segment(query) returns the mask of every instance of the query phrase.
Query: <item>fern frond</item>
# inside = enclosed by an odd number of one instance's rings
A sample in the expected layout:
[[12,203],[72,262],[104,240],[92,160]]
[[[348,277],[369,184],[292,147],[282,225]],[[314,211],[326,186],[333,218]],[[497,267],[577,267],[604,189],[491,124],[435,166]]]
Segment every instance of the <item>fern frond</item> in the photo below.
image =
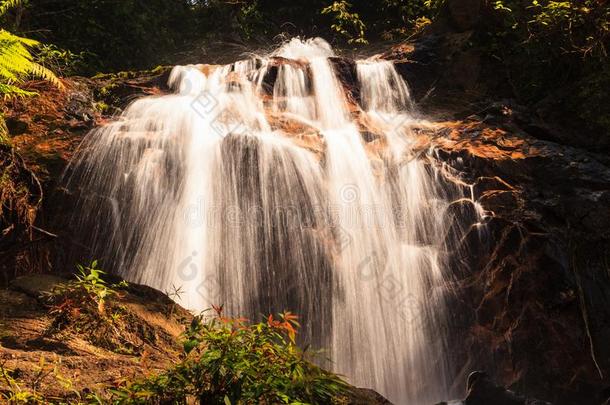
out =
[[17,85],[29,77],[39,78],[49,82],[57,88],[62,89],[63,85],[56,75],[48,69],[38,63],[34,62],[33,57],[28,48],[40,45],[37,41],[17,36],[7,31],[0,29],[0,94],[4,94],[10,97],[17,96],[23,96],[35,94],[24,90],[17,91]]
[[8,140],[8,130],[6,126],[2,112],[0,112],[0,144],[5,144]]
[[19,6],[23,4],[23,0],[0,0],[0,17],[4,15],[7,11],[11,9]]
[[9,99],[15,97],[24,97],[37,95],[38,93],[32,91],[28,91],[21,88],[12,84],[8,84],[0,83],[0,94],[2,94],[5,99]]
[[29,73],[33,76],[47,81],[56,87],[60,89],[64,88],[63,84],[53,72],[41,65],[36,63],[32,62],[28,68]]

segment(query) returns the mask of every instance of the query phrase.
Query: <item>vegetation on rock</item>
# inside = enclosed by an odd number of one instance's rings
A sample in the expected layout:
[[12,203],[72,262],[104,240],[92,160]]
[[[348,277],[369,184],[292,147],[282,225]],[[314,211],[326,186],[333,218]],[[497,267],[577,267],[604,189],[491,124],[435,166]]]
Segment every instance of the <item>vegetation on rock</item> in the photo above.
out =
[[[191,59],[187,55],[204,54],[215,44],[249,41],[266,45],[269,40],[297,35],[326,37],[336,42],[353,47],[380,40],[404,39],[443,18],[451,10],[458,10],[474,20],[479,13],[483,16],[474,27],[466,28],[476,31],[469,43],[488,58],[489,63],[499,63],[495,77],[509,84],[501,97],[514,97],[522,103],[535,104],[557,92],[560,85],[569,89],[570,97],[555,96],[562,99],[558,110],[574,112],[570,115],[592,130],[610,128],[610,113],[606,90],[610,84],[608,52],[610,33],[610,8],[606,1],[592,0],[530,0],[526,1],[510,0],[460,2],[453,0],[378,0],[366,2],[350,2],[346,0],[316,0],[305,4],[288,1],[252,0],[184,0],[156,1],[126,0],[119,3],[108,0],[87,0],[23,1],[4,1],[0,23],[18,33],[32,33],[36,39],[54,44],[39,47],[36,56],[38,63],[61,73],[68,74],[127,69],[146,69],[159,64],[169,64]],[[31,46],[34,42],[17,40],[16,44]],[[35,73],[49,74],[36,68]]]
[[[34,57],[29,50],[40,45],[38,41],[18,36],[0,28],[0,96],[7,98],[18,96],[30,96],[36,94],[19,86],[26,80],[32,78],[40,78],[48,81],[58,87],[62,87],[61,83],[53,72],[36,62]],[[11,9],[22,5],[22,0],[3,0],[0,4],[0,19]]]
[[[254,324],[246,320],[224,317],[221,308],[215,307],[213,313],[205,312],[190,319],[177,343],[181,342],[181,361],[162,372],[149,372],[146,377],[129,378],[124,374],[113,384],[95,384],[90,380],[85,389],[77,389],[73,381],[63,375],[58,364],[41,359],[35,372],[27,378],[18,370],[0,363],[0,398],[17,404],[69,403],[80,404],[185,404],[190,403],[211,404],[348,404],[352,388],[338,376],[313,364],[312,360],[320,354],[299,349],[295,341],[299,326],[296,315],[288,313],[268,317],[265,321]],[[156,330],[141,317],[132,313],[125,299],[130,290],[138,290],[126,283],[110,284],[104,280],[105,275],[94,262],[88,266],[79,266],[75,280],[58,284],[41,297],[51,318],[51,326],[43,333],[47,338],[72,340],[85,339],[94,347],[129,356],[137,355],[140,362],[146,362],[147,352],[137,350],[145,344],[135,345],[137,339],[146,341],[149,348],[159,344]],[[55,381],[61,389],[53,394],[49,393],[50,381]]]
[[252,324],[245,320],[223,317],[221,308],[215,308],[216,315],[211,317],[204,315],[195,317],[185,333],[184,347],[185,359],[169,371],[112,391],[113,401],[124,404],[175,403],[179,404],[197,402],[201,404],[219,405],[240,404],[291,404],[346,403],[343,397],[349,386],[333,373],[324,370],[310,362],[308,354],[297,347],[295,340],[296,330],[299,326],[296,316],[290,313],[280,314],[278,319],[271,316],[264,322]]
[[47,331],[48,335],[57,335],[71,329],[86,336],[87,340],[96,345],[116,352],[129,353],[138,352],[138,347],[132,343],[133,339],[128,336],[132,332],[130,326],[130,313],[123,306],[116,303],[114,298],[120,294],[120,290],[128,285],[124,281],[116,284],[109,284],[102,277],[106,274],[97,267],[97,261],[93,261],[89,266],[78,265],[75,280],[57,286],[52,290],[44,295],[43,299],[48,307],[53,320]]

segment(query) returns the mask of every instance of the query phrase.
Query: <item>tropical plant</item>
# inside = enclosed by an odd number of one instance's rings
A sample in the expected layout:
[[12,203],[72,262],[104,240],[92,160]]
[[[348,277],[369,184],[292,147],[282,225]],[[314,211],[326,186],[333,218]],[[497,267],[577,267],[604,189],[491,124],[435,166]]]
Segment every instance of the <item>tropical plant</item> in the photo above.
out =
[[23,4],[23,0],[3,0],[0,4],[0,16],[4,15],[11,9],[18,7]]
[[[23,89],[22,83],[29,78],[40,78],[49,82],[61,89],[63,86],[59,79],[48,69],[34,61],[34,57],[29,50],[38,46],[39,42],[31,39],[20,37],[0,28],[0,97],[6,98],[31,96],[37,94],[35,92]],[[23,0],[0,0],[0,18],[2,18],[9,10],[22,4]],[[3,143],[7,141],[7,131],[1,110],[0,112],[0,142]]]
[[194,318],[184,335],[184,347],[185,359],[167,372],[122,387],[112,391],[114,403],[137,404],[166,403],[183,404],[195,402],[208,405],[251,404],[298,404],[333,403],[344,395],[349,386],[336,375],[317,367],[307,359],[306,353],[299,349],[295,342],[296,331],[299,326],[295,315],[288,313],[282,314],[277,318],[270,316],[266,321],[256,324],[249,324],[245,319],[234,319],[223,317],[221,308],[215,308],[216,315],[211,317],[204,314]]
[[[0,94],[5,97],[20,96],[30,96],[37,93],[28,91],[20,87],[24,80],[34,77],[45,80],[60,88],[63,87],[59,79],[48,69],[34,61],[34,57],[30,51],[30,49],[39,45],[39,42],[34,40],[15,35],[3,29],[0,29]],[[20,3],[20,0],[5,0],[0,6],[0,16],[2,16],[10,7]]]

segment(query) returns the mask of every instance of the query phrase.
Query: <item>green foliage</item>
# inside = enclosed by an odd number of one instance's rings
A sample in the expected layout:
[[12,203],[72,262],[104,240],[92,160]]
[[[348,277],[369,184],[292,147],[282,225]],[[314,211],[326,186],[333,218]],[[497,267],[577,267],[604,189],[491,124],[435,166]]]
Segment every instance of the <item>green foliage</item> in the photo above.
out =
[[[84,404],[81,394],[74,388],[72,380],[63,376],[60,372],[59,367],[61,363],[61,357],[52,362],[47,362],[43,356],[41,356],[37,365],[33,367],[31,377],[26,381],[17,380],[15,376],[19,370],[10,370],[5,367],[4,364],[0,364],[0,400],[4,400],[10,404],[37,405],[60,404]],[[39,391],[43,384],[53,384],[60,387],[65,391],[69,393],[70,400],[61,400],[58,398],[49,398],[40,393]],[[87,401],[87,403],[92,403],[92,401]]]
[[265,322],[250,324],[242,319],[231,319],[223,317],[220,309],[216,308],[217,316],[211,317],[199,316],[194,319],[184,335],[185,359],[169,371],[142,381],[135,382],[113,391],[113,402],[120,404],[156,404],[165,403],[184,404],[196,401],[201,404],[211,405],[240,404],[299,404],[334,403],[347,389],[347,385],[339,377],[316,366],[306,359],[306,354],[298,348],[295,342],[296,330],[299,326],[294,315],[288,313],[280,315],[277,319],[271,316]]
[[584,57],[607,57],[607,46],[610,33],[610,8],[603,1],[595,0],[571,0],[567,1],[535,0],[524,1],[514,0],[499,0],[494,2],[494,8],[500,15],[503,22],[502,28],[498,33],[502,35],[511,34],[521,38],[527,46],[531,47],[552,45],[551,51],[563,54],[577,53]]
[[[279,34],[307,36],[323,36],[330,40],[337,39],[354,44],[364,44],[368,38],[404,36],[428,22],[436,12],[442,0],[375,0],[371,1],[327,0],[311,0],[307,2],[295,2],[291,0],[121,0],[56,0],[52,1],[32,1],[20,5],[26,10],[18,15],[11,15],[6,21],[21,32],[33,32],[38,40],[55,44],[58,48],[44,54],[44,60],[52,62],[42,64],[66,74],[94,74],[100,71],[146,69],[155,64],[176,63],[176,54],[188,54],[198,51],[200,43],[242,40],[269,39]],[[76,67],[64,62],[64,57],[71,58],[76,55]]]
[[0,94],[6,98],[16,96],[30,96],[36,93],[22,89],[20,86],[26,78],[37,77],[48,81],[61,89],[62,85],[58,78],[48,69],[35,62],[33,57],[28,48],[37,46],[39,43],[33,40],[16,36],[4,30],[0,30]]
[[494,17],[486,24],[487,36],[482,42],[489,50],[493,57],[501,61],[507,71],[512,89],[521,102],[535,103],[563,88],[571,94],[562,105],[572,119],[577,118],[578,125],[584,125],[595,131],[600,129],[610,131],[610,112],[607,107],[610,103],[607,90],[610,83],[610,62],[607,49],[610,45],[610,8],[605,1],[593,0],[573,0],[563,1],[541,0],[498,0],[493,3]]
[[[35,62],[33,56],[30,52],[31,49],[40,45],[37,41],[17,36],[5,30],[0,28],[0,97],[5,99],[13,97],[22,97],[35,95],[35,92],[26,90],[21,87],[24,81],[30,78],[39,78],[48,81],[57,87],[62,88],[62,84],[52,71]],[[12,8],[22,5],[22,0],[0,0],[0,19]],[[4,144],[8,142],[8,132],[1,110],[0,112],[0,144]]]
[[355,4],[355,9],[367,26],[368,35],[374,38],[379,37],[383,39],[397,39],[404,38],[417,31],[431,22],[444,2],[444,0],[378,0],[370,2],[359,2]]
[[87,56],[86,52],[82,52],[76,54],[68,50],[62,49],[54,45],[40,44],[35,54],[35,59],[37,63],[48,68],[53,71],[63,76],[70,76],[75,75],[86,69],[86,60]]
[[608,92],[610,85],[610,63],[605,66],[598,67],[578,80],[573,86],[577,89],[567,101],[567,107],[573,111],[585,122],[594,129],[601,128],[610,133],[610,95]]
[[198,35],[193,0],[58,0],[54,1],[32,1],[27,6],[27,13],[20,24],[20,31],[35,32],[38,39],[55,44],[60,49],[69,50],[75,55],[84,57],[87,66],[78,66],[80,74],[93,74],[99,71],[119,70],[123,68],[134,69],[147,68],[153,64],[163,63],[165,55],[186,48],[187,39],[193,39]]
[[2,365],[0,365],[0,400],[6,401],[6,403],[15,404],[42,404],[44,399],[41,395],[32,390],[26,389],[13,377],[13,373]]
[[117,299],[123,296],[119,290],[127,286],[125,281],[115,284],[110,284],[103,279],[105,273],[97,268],[97,262],[93,261],[89,266],[77,266],[78,270],[75,280],[58,285],[42,297],[49,309],[49,314],[53,316],[53,321],[47,331],[51,335],[70,330],[78,334],[82,334],[86,340],[95,345],[120,353],[132,354],[138,351],[142,341],[148,339],[147,331],[141,331],[135,334],[133,330],[133,316],[124,306],[119,304]]
[[82,313],[83,309],[86,313],[96,312],[100,315],[106,315],[106,302],[108,298],[118,295],[117,289],[127,286],[126,282],[123,281],[117,284],[109,284],[101,277],[106,273],[97,268],[98,264],[95,260],[88,266],[77,265],[77,269],[76,280],[56,286],[53,290],[45,295],[48,303],[54,307],[52,311],[54,314],[63,315],[73,311],[77,307]]
[[[33,56],[29,50],[40,45],[37,41],[17,36],[3,29],[0,29],[0,94],[6,98],[16,96],[27,96],[34,95],[34,92],[24,90],[19,86],[24,80],[34,77],[46,80],[58,87],[62,87],[61,83],[55,75],[50,70],[35,62]],[[0,17],[4,16],[11,8],[21,5],[23,1],[17,0],[2,0],[0,3]]]
[[366,26],[362,21],[358,13],[350,12],[352,5],[345,0],[340,0],[334,2],[329,6],[322,10],[322,14],[332,14],[334,22],[330,28],[348,39],[348,43],[366,44],[365,33]]
[[245,39],[250,39],[259,34],[266,33],[266,28],[265,17],[261,11],[256,0],[252,2],[243,4],[238,10],[237,19],[239,28],[242,35]]
[[23,0],[4,0],[0,2],[0,17],[4,16],[8,11],[12,9],[22,5],[24,2]]

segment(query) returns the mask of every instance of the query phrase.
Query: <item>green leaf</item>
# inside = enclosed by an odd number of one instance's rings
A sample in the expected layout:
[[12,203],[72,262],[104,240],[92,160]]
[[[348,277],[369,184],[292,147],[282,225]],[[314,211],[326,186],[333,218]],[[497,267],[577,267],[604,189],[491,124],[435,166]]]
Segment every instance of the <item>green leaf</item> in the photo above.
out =
[[190,339],[183,342],[183,348],[186,354],[189,354],[192,350],[198,346],[200,342],[198,340],[194,339]]

